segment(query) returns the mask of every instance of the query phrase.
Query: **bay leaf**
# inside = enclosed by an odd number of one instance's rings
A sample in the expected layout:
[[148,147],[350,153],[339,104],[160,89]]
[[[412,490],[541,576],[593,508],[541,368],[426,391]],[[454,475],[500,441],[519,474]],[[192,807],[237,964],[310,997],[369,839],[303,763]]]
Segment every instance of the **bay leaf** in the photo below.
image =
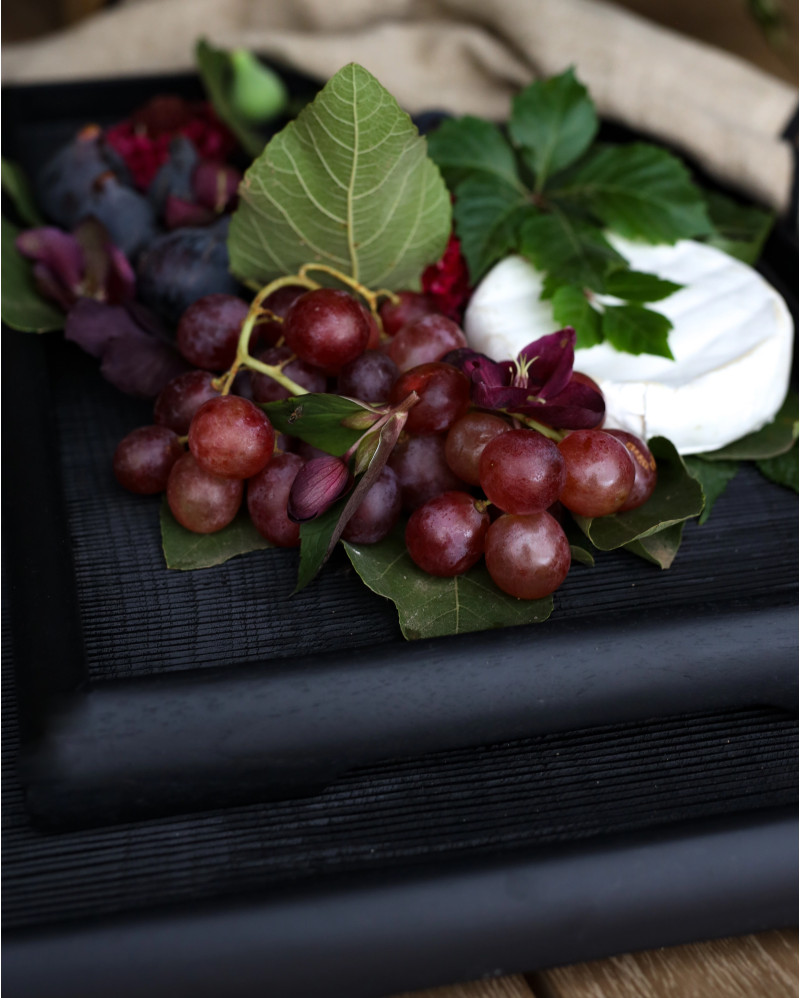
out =
[[369,287],[394,289],[418,287],[422,269],[442,256],[451,231],[451,199],[437,166],[427,155],[426,142],[389,92],[363,67],[351,63],[336,73],[297,118],[271,139],[240,185],[240,201],[232,219],[228,241],[232,272],[246,284],[263,286],[276,277],[297,272],[304,264],[319,264],[334,268]]
[[324,393],[309,393],[302,395],[260,405],[276,431],[296,437],[335,456],[342,456],[362,435],[365,428],[355,429],[343,425],[343,420],[371,411],[364,403],[341,396]]
[[359,545],[345,542],[344,547],[357,573],[371,590],[393,601],[397,609],[402,633],[408,639],[427,638],[544,621],[552,614],[553,596],[533,601],[519,600],[502,593],[494,584],[482,562],[463,575],[448,579],[431,576],[416,566],[407,553],[402,529],[397,529],[382,541],[372,545]]
[[707,522],[714,504],[724,491],[729,483],[735,476],[740,466],[738,461],[708,461],[698,456],[686,456],[684,462],[691,475],[700,482],[705,498],[704,508],[698,520],[699,525]]
[[682,541],[684,522],[680,522],[625,545],[625,550],[637,555],[665,570],[671,567]]
[[246,508],[242,509],[233,521],[221,530],[211,534],[199,534],[188,530],[176,522],[164,498],[160,511],[160,524],[163,550],[167,568],[184,571],[213,567],[223,563],[232,558],[252,551],[269,549],[274,546],[260,535],[252,523]]

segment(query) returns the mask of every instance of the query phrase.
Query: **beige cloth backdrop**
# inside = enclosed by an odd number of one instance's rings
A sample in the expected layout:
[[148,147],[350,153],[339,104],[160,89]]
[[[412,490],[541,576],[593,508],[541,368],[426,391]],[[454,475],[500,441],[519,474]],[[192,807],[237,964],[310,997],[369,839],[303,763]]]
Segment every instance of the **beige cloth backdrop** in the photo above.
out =
[[129,0],[63,32],[31,42],[3,47],[3,82],[48,81],[179,70],[193,66],[193,42],[201,35],[221,46],[243,46],[324,80],[347,62],[357,61],[373,72],[411,113],[430,107],[505,119],[511,95],[532,79],[557,73],[573,64],[603,114],[693,155],[712,175],[779,211],[788,206],[794,166],[790,144],[780,137],[797,105],[796,89],[730,55],[658,27],[611,4],[588,0],[361,0]]

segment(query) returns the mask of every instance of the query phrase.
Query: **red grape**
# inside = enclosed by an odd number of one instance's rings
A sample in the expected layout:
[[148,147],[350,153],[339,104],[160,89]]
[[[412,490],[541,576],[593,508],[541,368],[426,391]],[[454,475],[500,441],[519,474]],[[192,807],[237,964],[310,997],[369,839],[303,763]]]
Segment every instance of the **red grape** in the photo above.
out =
[[391,388],[399,373],[394,361],[386,354],[379,350],[367,349],[364,353],[344,366],[339,373],[337,383],[337,394],[370,402],[379,402],[387,400]]
[[193,370],[174,378],[162,390],[156,400],[154,408],[154,418],[157,425],[165,426],[182,436],[187,434],[193,416],[202,404],[220,393],[212,385],[214,374],[204,370]]
[[655,460],[647,445],[637,436],[622,430],[611,429],[604,431],[623,442],[634,462],[635,477],[634,482],[628,497],[616,512],[625,512],[640,506],[649,499],[655,488],[657,481],[657,468]]
[[248,400],[229,395],[210,399],[196,412],[189,429],[188,440],[189,448],[200,466],[213,474],[225,477],[242,479],[251,477],[264,468],[273,454],[275,439],[274,429],[262,410]]
[[385,333],[392,337],[397,334],[402,327],[427,315],[438,311],[436,301],[430,294],[404,290],[397,293],[399,301],[395,303],[386,300],[378,309]]
[[174,517],[182,526],[196,533],[206,534],[218,531],[232,521],[239,509],[244,489],[243,482],[237,479],[220,477],[209,472],[200,467],[191,453],[185,453],[174,465],[169,476],[166,489],[168,505]]
[[554,442],[536,431],[522,428],[509,430],[490,441],[484,449],[479,462],[480,485],[491,502],[507,513],[518,514],[532,514],[545,510],[559,498],[566,476],[563,458]]
[[362,502],[347,523],[342,534],[343,540],[358,544],[368,544],[375,543],[385,537],[397,521],[402,510],[402,500],[399,480],[392,468],[387,465],[383,468],[379,477],[370,488]]
[[495,584],[506,593],[519,599],[538,599],[548,595],[560,586],[567,574],[571,563],[570,545],[562,528],[548,512],[525,515],[505,514],[493,522],[489,528],[485,542],[486,567]]
[[461,328],[452,320],[440,314],[429,314],[403,327],[390,342],[386,351],[402,372],[423,364],[439,360],[452,350],[461,349],[467,347],[467,340]]
[[113,460],[113,469],[118,482],[129,491],[140,494],[154,494],[164,491],[171,468],[184,453],[184,449],[175,432],[163,426],[147,426],[136,429],[127,435],[117,446]]
[[406,431],[413,434],[437,434],[445,432],[455,421],[466,413],[470,404],[470,383],[468,378],[456,368],[441,362],[432,362],[415,367],[399,376],[391,390],[388,400],[394,405],[400,404],[413,390],[420,396],[419,401],[410,409],[405,427]]
[[296,547],[300,541],[300,526],[287,516],[287,502],[294,479],[304,463],[302,458],[292,453],[283,453],[275,455],[264,469],[247,482],[247,506],[252,521],[258,532],[269,541],[279,547]]
[[320,288],[306,293],[296,300],[289,310],[284,321],[283,329],[286,345],[302,360],[329,373],[336,373],[345,364],[359,356],[367,346],[370,336],[370,324],[362,306],[354,297],[344,291],[325,288]]
[[[288,285],[279,288],[271,293],[263,302],[262,306],[280,318],[284,319],[292,304],[309,289],[298,285]],[[262,319],[256,323],[256,330],[260,344],[273,346],[283,337],[283,323],[273,319]]]
[[412,513],[406,526],[405,539],[408,552],[415,564],[431,575],[449,577],[461,574],[477,562],[483,553],[484,541],[490,522],[488,513],[479,507],[474,498],[467,493],[458,491],[447,491],[431,499]]
[[[308,391],[317,393],[324,392],[327,386],[327,376],[319,369],[296,358],[283,365],[282,369],[286,376]],[[268,375],[253,371],[251,375],[251,383],[254,401],[261,403],[275,401],[290,397],[291,392]],[[257,359],[268,365],[276,367],[293,356],[289,347],[271,347],[258,355]]]
[[479,485],[479,461],[485,447],[495,437],[511,429],[510,423],[500,417],[486,412],[472,411],[467,413],[455,422],[448,431],[445,447],[445,456],[448,464],[462,480],[472,485]]
[[559,449],[564,459],[566,470],[566,481],[559,497],[563,505],[573,512],[586,517],[595,517],[609,515],[619,510],[629,496],[635,480],[635,470],[634,461],[623,443],[603,430],[588,429],[573,431],[560,442]]
[[414,436],[403,434],[391,454],[388,463],[397,474],[401,489],[403,507],[407,510],[414,510],[428,500],[445,491],[463,489],[464,484],[445,462],[445,438],[441,436]]
[[208,294],[194,301],[181,316],[177,330],[177,345],[183,356],[198,368],[216,371],[226,371],[234,361],[242,324],[249,311],[247,303],[235,296],[226,294]]

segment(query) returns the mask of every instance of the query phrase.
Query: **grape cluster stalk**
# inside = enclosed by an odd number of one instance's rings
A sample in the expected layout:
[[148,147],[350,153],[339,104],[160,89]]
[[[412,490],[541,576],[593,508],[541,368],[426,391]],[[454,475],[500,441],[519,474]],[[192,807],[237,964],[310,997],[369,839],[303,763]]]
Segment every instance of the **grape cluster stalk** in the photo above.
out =
[[[342,288],[322,287],[309,267],[262,288],[249,305],[233,294],[213,293],[197,298],[181,313],[176,344],[192,369],[169,382],[155,401],[153,425],[134,430],[119,443],[112,463],[117,480],[128,490],[144,494],[165,493],[173,517],[188,530],[202,534],[221,531],[244,507],[257,531],[273,545],[289,548],[300,544],[300,523],[319,515],[348,493],[374,454],[382,454],[368,488],[343,525],[341,536],[351,544],[377,544],[407,516],[404,536],[409,557],[424,572],[447,579],[467,571],[483,559],[493,581],[503,592],[520,599],[539,599],[560,587],[570,569],[570,546],[560,521],[565,509],[582,517],[605,516],[642,506],[656,488],[657,468],[646,443],[631,434],[598,426],[571,430],[552,427],[533,428],[521,415],[475,405],[472,381],[457,361],[468,342],[456,321],[439,313],[431,296],[414,291],[373,292],[336,273]],[[343,458],[330,456],[295,438],[276,432],[261,404],[310,392],[339,394],[366,404],[364,436]],[[388,454],[379,448],[380,431],[392,414],[402,431]],[[584,384],[587,379],[576,371],[570,377]]]

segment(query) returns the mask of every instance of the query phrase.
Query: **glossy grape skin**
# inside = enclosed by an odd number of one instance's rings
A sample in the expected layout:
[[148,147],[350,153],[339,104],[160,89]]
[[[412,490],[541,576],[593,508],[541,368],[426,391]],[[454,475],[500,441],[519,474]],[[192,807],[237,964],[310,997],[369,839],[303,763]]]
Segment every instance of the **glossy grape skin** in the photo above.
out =
[[564,459],[566,471],[566,481],[559,497],[562,504],[572,512],[585,517],[595,517],[609,515],[619,510],[629,495],[635,481],[635,467],[633,459],[623,443],[603,430],[575,430],[560,442],[559,449]]
[[559,498],[566,479],[564,460],[554,442],[536,431],[529,429],[511,429],[490,441],[484,449],[479,462],[479,477],[481,486],[489,500],[506,513],[522,515],[543,512]]
[[251,402],[237,396],[228,395],[211,399],[202,405],[195,415],[189,429],[188,440],[189,448],[200,466],[214,475],[239,479],[250,478],[263,469],[273,454],[275,439],[274,430],[264,412]]
[[[308,290],[305,286],[295,285],[286,285],[275,290],[263,301],[263,307],[282,319],[284,319],[291,305]],[[283,337],[283,323],[273,319],[265,319],[258,322],[256,328],[259,338],[259,342],[263,345],[275,345]]]
[[470,403],[470,382],[462,372],[448,364],[440,362],[433,362],[415,367],[401,374],[390,391],[389,400],[393,405],[399,404],[414,390],[419,396],[419,401],[410,409],[405,427],[407,432],[413,434],[439,434],[448,430],[453,423],[468,411]]
[[187,435],[192,418],[201,405],[210,399],[218,396],[219,392],[213,386],[214,375],[210,372],[201,370],[194,370],[185,373],[171,380],[162,390],[156,400],[154,407],[154,419],[156,424],[167,427],[182,436]]
[[347,363],[361,354],[366,347],[370,337],[370,324],[360,303],[347,292],[328,288],[320,288],[306,293],[296,300],[287,313],[283,326],[283,332],[286,344],[300,359],[329,373],[335,374]]
[[207,534],[220,530],[233,520],[241,504],[244,488],[243,482],[237,479],[225,478],[209,473],[199,466],[191,453],[185,453],[174,465],[168,478],[166,491],[168,504],[174,517],[182,526],[196,533]]
[[635,474],[634,483],[628,496],[616,512],[625,512],[643,505],[651,496],[657,483],[657,468],[655,460],[649,448],[640,438],[626,431],[614,429],[605,431],[622,442],[633,459]]
[[440,360],[451,351],[467,347],[467,340],[461,328],[452,320],[440,314],[430,314],[404,326],[388,344],[387,352],[402,373],[423,364]]
[[441,436],[414,436],[403,434],[391,454],[388,463],[396,473],[400,484],[403,508],[407,510],[414,510],[436,495],[449,490],[463,490],[464,484],[445,462],[445,438]]
[[178,324],[176,338],[178,347],[184,357],[197,368],[221,372],[229,369],[235,358],[241,327],[249,311],[247,303],[235,296],[217,293],[203,296],[191,304],[183,314]]
[[379,313],[383,326],[384,332],[391,337],[395,336],[404,326],[425,316],[438,311],[435,299],[429,294],[407,290],[397,292],[398,302],[394,303],[389,300],[383,302],[379,309]]
[[507,421],[493,414],[479,411],[470,411],[455,422],[448,431],[445,446],[445,457],[449,466],[463,481],[473,485],[479,485],[479,466],[480,458],[487,444],[497,436],[510,430],[511,426]]
[[370,544],[375,543],[387,535],[399,518],[402,508],[402,497],[398,477],[392,468],[387,465],[383,468],[379,477],[369,490],[354,514],[348,521],[342,533],[342,538],[346,541],[358,544]]
[[[309,392],[320,393],[325,392],[327,387],[327,378],[323,371],[296,358],[283,365],[282,370],[286,376]],[[253,399],[261,404],[290,397],[292,392],[268,375],[253,371],[251,375],[251,384]],[[269,348],[257,355],[257,359],[270,366],[277,367],[293,356],[291,350],[285,346]]]
[[300,544],[300,525],[290,520],[287,514],[287,501],[295,478],[305,461],[295,453],[281,453],[275,455],[264,469],[247,482],[247,504],[250,517],[257,531],[267,540],[279,547],[294,547]]
[[540,599],[555,591],[567,576],[571,562],[570,546],[562,528],[548,512],[524,515],[503,514],[489,526],[485,542],[486,567],[495,584],[504,592],[519,599]]
[[388,355],[379,350],[367,349],[358,357],[344,366],[339,373],[337,381],[337,390],[338,394],[368,402],[382,402],[388,398],[391,388],[399,374],[397,366]]
[[490,521],[488,513],[477,505],[475,499],[467,493],[458,491],[447,491],[431,499],[411,514],[405,532],[405,542],[410,556],[417,566],[429,574],[440,577],[453,577],[466,571],[478,561],[483,553],[485,540]]
[[164,491],[173,465],[185,452],[175,432],[163,426],[145,426],[137,429],[126,435],[116,448],[113,460],[113,470],[118,482],[129,491],[139,494],[156,494]]

